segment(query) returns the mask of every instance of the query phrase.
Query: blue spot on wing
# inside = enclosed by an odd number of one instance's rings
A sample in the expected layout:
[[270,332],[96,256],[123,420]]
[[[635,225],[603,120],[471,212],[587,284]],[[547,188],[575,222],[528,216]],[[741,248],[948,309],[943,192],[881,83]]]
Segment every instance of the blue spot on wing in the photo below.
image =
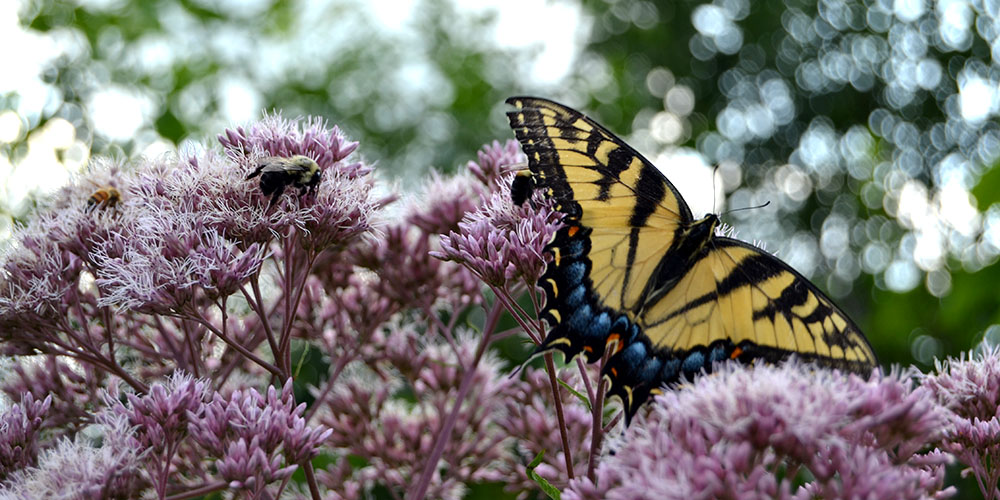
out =
[[690,353],[683,362],[682,366],[683,372],[692,373],[700,371],[705,365],[705,355],[699,351],[695,351]]
[[663,363],[658,357],[653,356],[646,359],[646,360],[636,374],[637,378],[642,383],[656,383],[657,375],[660,370]]
[[624,365],[632,367],[637,366],[646,358],[648,353],[644,344],[640,343],[634,343],[629,345],[618,354],[624,359]]
[[664,363],[661,372],[661,380],[667,383],[675,381],[678,377],[681,364],[681,360],[674,358],[664,361]]
[[580,307],[583,303],[586,292],[586,288],[584,285],[580,285],[573,289],[567,297],[565,301],[566,304],[573,308]]
[[568,324],[571,329],[580,332],[584,332],[588,331],[593,319],[592,311],[590,305],[584,304],[575,311],[570,318]]
[[723,361],[727,359],[726,348],[722,345],[717,345],[710,351],[709,356],[709,363],[713,363]]
[[574,262],[562,268],[562,276],[568,286],[573,286],[582,283],[586,270],[586,265],[582,262]]
[[566,257],[577,257],[581,256],[584,252],[584,244],[582,240],[573,240],[568,244],[563,247],[563,252]]
[[605,337],[608,335],[611,327],[610,317],[607,312],[603,312],[595,318],[591,327],[595,335]]

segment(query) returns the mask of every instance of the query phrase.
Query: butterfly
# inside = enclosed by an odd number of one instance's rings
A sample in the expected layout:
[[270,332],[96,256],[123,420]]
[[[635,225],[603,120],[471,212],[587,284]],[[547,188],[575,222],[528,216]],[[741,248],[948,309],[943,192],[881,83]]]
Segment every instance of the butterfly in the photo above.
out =
[[798,359],[867,376],[877,365],[876,355],[856,324],[812,283],[780,259],[751,244],[718,234],[719,217],[711,213],[696,221],[681,194],[657,168],[625,142],[582,113],[552,101],[533,97],[512,97],[505,101],[516,109],[507,113],[509,122],[528,160],[528,168],[515,176],[511,191],[514,203],[523,204],[537,188],[554,202],[564,224],[545,249],[553,256],[538,284],[546,296],[539,316],[550,328],[535,354],[558,349],[569,360],[582,353],[591,364],[609,355],[601,374],[609,380],[608,396],[621,398],[627,424],[645,401],[668,385],[712,370],[714,364],[727,360],[776,363],[794,354]]

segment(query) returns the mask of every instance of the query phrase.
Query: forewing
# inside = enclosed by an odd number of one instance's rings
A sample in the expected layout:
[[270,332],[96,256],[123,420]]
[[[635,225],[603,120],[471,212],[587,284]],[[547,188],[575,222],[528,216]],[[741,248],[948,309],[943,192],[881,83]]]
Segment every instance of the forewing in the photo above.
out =
[[[508,113],[510,124],[527,157],[535,185],[556,201],[557,209],[565,214],[564,223],[587,230],[588,280],[601,305],[617,310],[632,311],[641,299],[647,277],[651,275],[662,257],[668,252],[681,227],[692,220],[690,210],[676,189],[650,162],[619,138],[583,114],[554,102],[538,98],[514,97],[506,101],[517,108]],[[551,248],[565,249],[579,231],[574,234],[561,232],[552,243]]]

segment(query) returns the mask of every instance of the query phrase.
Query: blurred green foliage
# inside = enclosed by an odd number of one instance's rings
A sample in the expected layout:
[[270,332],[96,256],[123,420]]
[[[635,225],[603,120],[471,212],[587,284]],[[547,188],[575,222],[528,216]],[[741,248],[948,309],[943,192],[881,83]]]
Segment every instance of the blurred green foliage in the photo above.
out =
[[[78,46],[51,62],[43,80],[56,88],[61,101],[29,124],[35,129],[54,116],[68,118],[97,154],[136,154],[150,141],[147,131],[176,144],[210,138],[230,124],[222,109],[226,89],[223,80],[244,82],[260,97],[254,112],[273,109],[288,116],[313,115],[325,117],[364,144],[363,154],[388,170],[425,172],[428,167],[452,169],[459,160],[502,133],[502,122],[487,126],[482,116],[510,94],[516,82],[513,61],[519,53],[483,43],[481,32],[489,21],[487,16],[458,12],[449,1],[425,0],[414,8],[414,23],[420,31],[418,41],[382,28],[356,3],[255,2],[251,13],[222,4],[168,0],[111,2],[104,7],[55,1],[32,1],[22,12],[22,24],[41,33],[75,33]],[[94,133],[86,108],[92,96],[114,83],[151,93],[154,112],[135,140],[114,142]],[[181,45],[171,50],[149,50],[164,41]],[[301,10],[308,5],[319,17],[303,19]],[[324,32],[302,33],[322,26]],[[326,32],[338,42],[325,42]],[[269,53],[259,51],[270,44]],[[311,50],[310,54],[291,52]]]

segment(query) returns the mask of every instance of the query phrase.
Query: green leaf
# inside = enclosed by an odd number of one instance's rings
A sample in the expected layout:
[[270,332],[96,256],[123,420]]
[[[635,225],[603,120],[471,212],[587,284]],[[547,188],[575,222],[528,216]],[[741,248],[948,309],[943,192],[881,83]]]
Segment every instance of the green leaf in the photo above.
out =
[[542,462],[545,452],[544,448],[527,466],[526,471],[527,476],[532,480],[537,483],[544,493],[550,498],[554,500],[559,500],[561,496],[560,491],[549,483],[549,482],[533,471]]
[[582,401],[585,406],[587,407],[588,411],[592,410],[591,402],[587,396],[574,389],[561,379],[557,379],[558,383],[568,390],[572,394]]
[[992,165],[981,177],[978,182],[970,191],[976,199],[981,210],[984,210],[994,203],[1000,201],[1000,196],[997,195],[1000,193],[1000,169],[996,168],[999,165]]

